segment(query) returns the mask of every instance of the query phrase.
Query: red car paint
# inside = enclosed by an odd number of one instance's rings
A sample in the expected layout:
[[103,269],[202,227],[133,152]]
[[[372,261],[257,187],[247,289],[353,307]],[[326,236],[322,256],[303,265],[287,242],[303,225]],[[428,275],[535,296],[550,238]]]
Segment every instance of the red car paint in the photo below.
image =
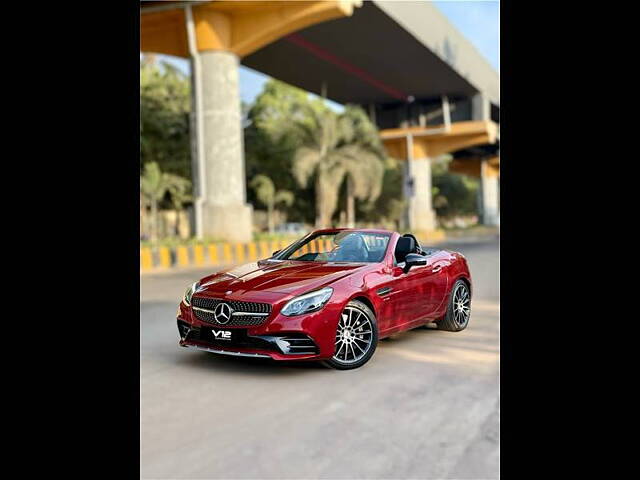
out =
[[[231,301],[262,302],[272,304],[272,312],[261,326],[248,327],[247,333],[252,336],[299,332],[310,336],[319,348],[319,353],[314,355],[290,355],[267,350],[232,347],[229,351],[267,355],[276,360],[330,359],[334,353],[337,324],[341,313],[350,300],[359,299],[369,304],[376,317],[379,331],[378,339],[437,320],[445,314],[452,286],[460,278],[465,279],[471,288],[470,272],[464,255],[442,249],[426,257],[427,265],[412,267],[407,274],[395,264],[394,253],[400,234],[383,230],[352,229],[359,232],[388,233],[390,237],[383,260],[377,263],[349,263],[315,262],[288,260],[273,264],[254,262],[220,272],[203,278],[200,283],[204,290],[197,292],[193,297],[207,297]],[[280,311],[288,301],[296,296],[331,285],[334,291],[327,304],[319,311],[297,316],[280,315]],[[230,326],[219,327],[200,320],[193,313],[192,308],[180,302],[178,319],[196,327],[219,328],[227,330],[247,328]],[[197,341],[181,339],[180,346],[210,346]],[[330,233],[349,229],[325,229],[313,233]],[[393,289],[382,297],[376,291],[386,287]],[[225,350],[224,346],[215,345],[216,350]]]

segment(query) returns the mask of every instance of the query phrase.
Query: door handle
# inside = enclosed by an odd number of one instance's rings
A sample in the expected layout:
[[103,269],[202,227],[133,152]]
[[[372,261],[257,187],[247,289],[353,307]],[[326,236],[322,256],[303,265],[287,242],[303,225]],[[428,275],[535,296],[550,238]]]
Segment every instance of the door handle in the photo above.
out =
[[442,265],[440,264],[435,266],[434,266],[432,270],[433,273],[437,273],[441,271],[442,269]]

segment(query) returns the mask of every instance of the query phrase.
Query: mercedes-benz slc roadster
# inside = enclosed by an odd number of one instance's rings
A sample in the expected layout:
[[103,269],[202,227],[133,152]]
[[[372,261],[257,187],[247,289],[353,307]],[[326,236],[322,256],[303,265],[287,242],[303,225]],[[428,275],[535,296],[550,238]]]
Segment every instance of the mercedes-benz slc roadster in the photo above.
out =
[[221,354],[282,360],[322,360],[335,369],[353,369],[363,365],[373,356],[379,339],[432,322],[440,329],[456,332],[466,328],[470,319],[471,279],[466,259],[459,253],[441,249],[421,247],[414,235],[381,230],[363,229],[326,229],[313,232],[267,259],[234,268],[205,277],[188,288],[179,307],[177,320],[181,346]]

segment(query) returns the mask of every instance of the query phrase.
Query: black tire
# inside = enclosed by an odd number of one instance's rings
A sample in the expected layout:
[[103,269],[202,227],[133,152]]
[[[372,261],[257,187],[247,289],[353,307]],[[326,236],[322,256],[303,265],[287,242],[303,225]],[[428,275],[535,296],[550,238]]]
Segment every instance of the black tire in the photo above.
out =
[[[358,368],[368,362],[373,355],[376,349],[378,341],[378,332],[377,321],[375,315],[367,305],[354,299],[347,304],[342,315],[346,315],[346,311],[355,312],[359,315],[350,321],[357,327],[353,330],[356,334],[351,334],[352,324],[347,328],[350,338],[344,340],[347,348],[351,348],[353,352],[357,352],[354,346],[358,348],[362,345],[364,354],[358,353],[354,354],[353,360],[348,361],[349,353],[341,353],[340,349],[345,346],[341,343],[336,344],[336,352],[333,357],[329,360],[324,361],[324,364],[334,369],[341,370],[348,370]],[[341,319],[336,332],[336,341],[341,342],[340,332],[342,320]],[[370,334],[365,333],[358,335],[359,331],[366,332],[366,324],[371,326]],[[339,358],[340,354],[345,355],[345,359]],[[368,346],[363,345],[369,340]],[[363,355],[359,358],[358,359],[358,355]],[[361,318],[363,314],[365,319]]]
[[455,282],[451,291],[445,316],[440,320],[436,322],[439,330],[456,332],[464,330],[468,325],[470,317],[471,301],[469,286],[464,280],[460,279]]

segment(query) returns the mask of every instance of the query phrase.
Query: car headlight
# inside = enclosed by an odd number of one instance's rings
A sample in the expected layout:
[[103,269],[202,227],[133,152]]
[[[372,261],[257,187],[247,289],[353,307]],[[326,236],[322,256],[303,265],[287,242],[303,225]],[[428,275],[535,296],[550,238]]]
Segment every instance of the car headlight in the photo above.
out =
[[191,300],[192,296],[195,292],[199,286],[199,282],[194,282],[185,292],[183,296],[183,301],[186,306],[191,306]]
[[333,291],[332,287],[326,287],[320,290],[311,292],[294,298],[285,305],[281,312],[283,315],[290,316],[298,315],[319,310],[325,305],[332,295]]

